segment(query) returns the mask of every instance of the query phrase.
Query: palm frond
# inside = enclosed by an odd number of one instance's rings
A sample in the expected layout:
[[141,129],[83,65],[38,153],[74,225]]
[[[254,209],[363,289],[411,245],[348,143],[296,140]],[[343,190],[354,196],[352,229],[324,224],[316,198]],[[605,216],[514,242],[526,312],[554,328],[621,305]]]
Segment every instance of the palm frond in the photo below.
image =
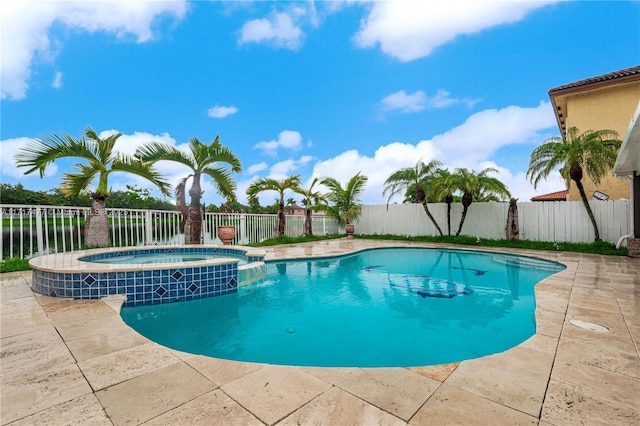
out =
[[[88,192],[91,182],[96,178],[100,171],[87,165],[78,163],[74,166],[78,173],[67,173],[63,174],[63,178],[61,188],[62,193],[66,196],[71,197],[75,197],[84,193],[84,192]],[[101,195],[108,195],[105,193],[95,192]]]
[[54,134],[33,140],[28,145],[20,150],[14,157],[18,167],[30,167],[25,173],[26,175],[38,170],[41,178],[44,177],[44,173],[47,166],[58,159],[74,157],[84,159],[91,163],[99,162],[98,158],[93,151],[90,150],[82,139],[78,140],[66,134],[62,135]]
[[197,168],[193,157],[188,153],[186,153],[172,146],[159,142],[148,142],[139,147],[135,153],[134,156],[138,161],[148,163],[155,163],[158,161],[163,160],[176,162],[184,165],[195,172]]
[[329,215],[337,219],[340,224],[348,224],[358,219],[361,214],[360,197],[368,180],[367,176],[362,175],[359,171],[356,175],[351,178],[343,188],[339,181],[334,178],[330,177],[323,178],[320,183],[328,188],[330,192],[325,196],[330,204],[326,210]]
[[106,173],[123,172],[130,173],[144,178],[154,184],[165,195],[169,196],[171,187],[170,183],[166,181],[165,177],[149,163],[140,162],[140,161],[131,156],[119,155],[113,160],[110,170]]
[[236,173],[242,172],[242,167],[241,162],[237,156],[227,147],[219,143],[219,136],[217,136],[210,146],[207,147],[207,158],[202,162],[201,166],[206,167],[215,163],[225,163],[231,166],[231,170]]
[[300,179],[300,175],[293,175],[279,181],[272,178],[264,178],[254,181],[248,188],[246,193],[250,200],[255,200],[260,192],[273,191],[278,192],[279,196],[279,203],[284,203],[284,194],[287,189],[294,190],[300,187],[301,182]]
[[212,178],[217,193],[229,201],[233,201],[236,200],[235,192],[237,188],[232,172],[228,168],[222,167],[207,167],[202,169],[202,173]]
[[533,150],[531,155],[527,177],[533,184],[535,189],[540,180],[545,179],[556,169],[560,169],[560,173],[567,182],[570,178],[569,171],[572,167],[579,167],[584,170],[594,183],[598,184],[603,176],[610,171],[614,165],[621,143],[616,132],[611,130],[590,130],[580,133],[576,127],[567,128],[566,138],[554,137],[545,140],[542,145]]

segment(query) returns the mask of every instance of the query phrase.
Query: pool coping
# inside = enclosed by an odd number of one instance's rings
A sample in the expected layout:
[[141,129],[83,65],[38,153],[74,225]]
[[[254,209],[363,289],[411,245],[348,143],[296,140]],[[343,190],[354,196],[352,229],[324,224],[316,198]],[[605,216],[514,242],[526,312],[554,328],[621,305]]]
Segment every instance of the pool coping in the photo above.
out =
[[[640,389],[640,360],[637,347],[640,333],[639,294],[640,260],[577,253],[466,247],[465,249],[522,254],[563,263],[567,268],[535,285],[537,333],[521,345],[498,354],[447,365],[411,368],[326,368],[290,367],[229,361],[178,352],[148,341],[125,325],[117,313],[117,300],[104,300],[88,302],[63,300],[34,294],[28,291],[29,273],[15,273],[2,277],[3,336],[2,424],[18,420],[24,424],[55,419],[98,420],[104,424],[138,423],[190,423],[196,420],[256,424],[297,423],[334,424],[339,422],[356,424],[375,423],[403,424],[492,422],[545,424],[596,423],[622,424],[640,420],[640,408],[633,397]],[[452,245],[346,239],[266,248],[266,260],[304,258],[319,252],[338,255],[371,246],[412,246],[460,249]],[[595,334],[569,324],[575,318],[606,325],[612,333]],[[38,385],[34,371],[50,378],[47,386]],[[76,371],[71,385],[52,388],[52,382],[68,383],[71,371]],[[45,335],[56,344],[38,343],[36,337]],[[45,364],[30,354],[57,360]],[[23,325],[12,325],[14,315]],[[21,403],[27,396],[32,403]]]
[[[136,271],[142,268],[150,270],[166,269],[168,264],[164,263],[152,264],[112,264],[78,260],[83,257],[98,255],[106,253],[127,252],[145,250],[171,250],[179,248],[235,250],[244,252],[246,257],[262,257],[266,254],[265,250],[242,246],[228,245],[185,245],[181,246],[161,245],[150,246],[114,247],[82,250],[70,252],[52,254],[36,257],[29,260],[30,267],[44,271],[59,273],[82,273],[88,270],[99,273]],[[174,268],[184,268],[192,266],[209,266],[234,263],[238,263],[238,259],[228,258],[212,259],[183,262],[176,262],[169,264]]]

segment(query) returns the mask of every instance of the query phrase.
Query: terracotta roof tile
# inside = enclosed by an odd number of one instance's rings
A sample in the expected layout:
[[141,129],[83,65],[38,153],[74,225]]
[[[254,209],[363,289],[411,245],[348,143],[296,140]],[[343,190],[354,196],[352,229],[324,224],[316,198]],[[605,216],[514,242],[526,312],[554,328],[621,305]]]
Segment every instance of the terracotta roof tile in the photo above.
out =
[[555,192],[541,195],[537,196],[531,198],[531,201],[566,201],[567,196],[569,191],[567,190],[562,190]]
[[550,95],[553,92],[584,86],[596,83],[599,83],[626,77],[635,76],[637,75],[640,80],[640,65],[632,67],[609,73],[585,79],[574,82],[556,87],[549,90]]

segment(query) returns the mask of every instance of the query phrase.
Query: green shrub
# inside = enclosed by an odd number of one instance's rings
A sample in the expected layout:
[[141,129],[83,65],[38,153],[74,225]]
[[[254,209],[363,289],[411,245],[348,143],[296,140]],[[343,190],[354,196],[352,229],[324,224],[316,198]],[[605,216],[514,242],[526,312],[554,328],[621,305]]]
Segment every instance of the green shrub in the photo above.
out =
[[0,264],[0,273],[20,271],[31,270],[28,259],[14,258],[10,258],[8,259],[4,259]]
[[306,235],[298,237],[292,237],[286,236],[267,239],[261,242],[257,243],[247,244],[252,247],[274,246],[272,245],[288,244],[309,242],[325,240],[330,239],[341,238],[345,236],[344,234],[333,234],[324,236],[310,235]]
[[564,251],[610,255],[627,255],[627,251],[626,247],[616,249],[614,244],[604,241],[589,243],[553,242],[522,240],[497,240],[481,238],[466,235],[454,236],[417,236],[377,235],[358,235],[357,238],[388,240],[406,240],[422,242],[429,242],[455,244],[478,246],[499,247],[538,250]]

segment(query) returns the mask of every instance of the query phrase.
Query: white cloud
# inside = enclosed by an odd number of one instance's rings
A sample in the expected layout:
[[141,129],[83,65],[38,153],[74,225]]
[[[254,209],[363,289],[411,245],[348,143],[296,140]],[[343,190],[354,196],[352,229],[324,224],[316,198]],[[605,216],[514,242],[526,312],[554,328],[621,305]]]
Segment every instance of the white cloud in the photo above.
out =
[[296,131],[284,130],[278,136],[278,140],[265,141],[258,143],[254,147],[261,150],[268,155],[276,155],[278,148],[281,148],[293,150],[299,150],[302,145],[302,138],[300,133]]
[[386,202],[382,196],[384,182],[394,172],[402,168],[411,167],[419,160],[428,162],[436,158],[436,153],[429,142],[422,142],[415,145],[396,142],[383,146],[377,149],[372,158],[361,154],[356,150],[347,151],[333,158],[318,162],[314,165],[313,176],[322,177],[332,177],[344,184],[358,172],[368,177],[368,181],[362,198],[364,203],[373,203],[378,204]]
[[0,12],[0,23],[3,41],[0,57],[0,77],[2,81],[1,98],[18,100],[25,98],[34,65],[41,62],[52,62],[62,45],[59,41],[51,38],[50,29],[55,22],[69,28],[83,30],[89,32],[103,31],[115,34],[119,39],[132,35],[139,44],[148,41],[154,36],[152,26],[160,16],[171,15],[179,19],[185,16],[188,4],[183,0],[169,2],[159,1],[130,2],[125,0],[72,2],[51,0],[37,1],[22,1],[4,2]]
[[[135,132],[132,134],[123,134],[118,138],[114,148],[117,151],[126,154],[132,155],[142,144],[153,141],[165,143],[171,146],[176,146],[176,141],[167,132],[159,135],[155,135],[145,132]],[[118,132],[116,129],[102,131],[97,135],[101,138],[105,138]]]
[[391,94],[381,100],[382,109],[387,111],[394,110],[399,110],[404,113],[415,112],[423,110],[426,104],[426,94],[422,91],[417,91],[412,94],[408,94],[403,90]]
[[428,97],[425,92],[420,90],[410,94],[403,90],[393,93],[382,99],[380,103],[383,111],[390,111],[397,110],[403,113],[409,113],[418,112],[427,109],[436,109],[445,108],[459,103],[463,103],[470,107],[477,103],[477,100],[452,98],[449,92],[443,89],[439,89],[434,96]]
[[293,8],[290,12],[273,13],[269,18],[256,19],[246,22],[241,29],[239,42],[242,44],[267,42],[275,46],[293,50],[297,50],[300,46],[304,37],[304,33],[297,24],[297,18],[305,12],[300,8]]
[[[236,193],[239,202],[244,203],[248,203],[246,195],[246,191],[253,181],[262,177],[253,174],[269,169],[266,177],[278,180],[284,179],[296,174],[302,174],[301,169],[310,164],[313,160],[312,156],[305,155],[297,159],[290,159],[278,162],[269,167],[263,162],[249,167],[248,173],[252,175],[249,179],[243,180],[237,182],[238,189]],[[262,205],[266,205],[271,204],[278,194],[274,191],[266,191],[263,193],[259,194],[258,198]],[[293,196],[293,192],[287,191],[288,196]]]
[[328,176],[334,177],[344,184],[359,171],[369,178],[363,197],[363,202],[379,204],[386,202],[382,195],[385,180],[394,172],[402,168],[414,166],[417,161],[428,162],[432,160],[438,160],[451,170],[461,167],[479,171],[487,167],[497,167],[500,171],[498,178],[502,179],[514,196],[526,200],[536,194],[556,191],[564,188],[562,181],[555,178],[539,185],[536,192],[526,179],[525,172],[517,172],[513,177],[508,168],[487,161],[499,148],[524,143],[538,144],[549,135],[545,134],[556,125],[552,110],[548,103],[542,102],[538,107],[530,108],[511,106],[498,110],[485,110],[471,116],[461,125],[428,140],[422,140],[415,144],[396,142],[381,146],[377,149],[372,157],[364,155],[355,150],[346,151],[333,158],[319,161],[314,165],[313,176],[323,177]]
[[56,72],[54,79],[52,83],[52,87],[58,89],[62,87],[62,73],[60,72]]
[[431,139],[432,144],[441,152],[440,160],[455,167],[466,167],[465,165],[476,163],[490,157],[496,150],[503,146],[518,144],[531,143],[540,139],[540,130],[553,128],[556,124],[551,105],[547,102],[541,102],[537,107],[531,108],[511,106],[498,110],[494,109],[484,110],[472,115],[461,125]]
[[[16,163],[15,156],[21,148],[25,147],[32,142],[32,138],[23,137],[18,138],[8,139],[0,141],[0,151],[3,155],[0,155],[0,170],[2,175],[19,179],[28,178],[34,178],[39,179],[39,172],[36,171],[28,175],[23,175],[27,168],[23,167],[19,168]],[[52,177],[57,173],[58,169],[55,163],[47,166],[45,170],[45,177]]]
[[284,179],[294,174],[298,174],[299,169],[305,166],[313,160],[313,157],[307,155],[299,158],[298,160],[290,159],[276,163],[270,167],[269,177],[275,179],[279,180]]
[[471,107],[480,101],[478,99],[462,98],[452,98],[450,93],[443,89],[439,89],[434,96],[427,99],[427,105],[431,108],[435,109],[444,108],[453,105],[457,104],[462,103],[469,107]]
[[246,171],[248,175],[254,175],[254,174],[267,169],[268,167],[267,163],[265,162],[259,162],[261,163],[254,164],[248,167]]
[[402,61],[408,61],[427,56],[437,47],[452,41],[458,36],[472,34],[499,25],[513,23],[521,20],[530,12],[558,0],[522,1],[488,0],[455,0],[444,2],[418,0],[372,1],[370,13],[361,23],[361,28],[354,38],[357,45],[361,47],[373,47],[379,45],[383,52]]
[[224,118],[230,115],[232,115],[238,112],[238,108],[231,106],[228,107],[224,106],[220,106],[216,105],[215,107],[208,109],[208,116],[214,118]]

